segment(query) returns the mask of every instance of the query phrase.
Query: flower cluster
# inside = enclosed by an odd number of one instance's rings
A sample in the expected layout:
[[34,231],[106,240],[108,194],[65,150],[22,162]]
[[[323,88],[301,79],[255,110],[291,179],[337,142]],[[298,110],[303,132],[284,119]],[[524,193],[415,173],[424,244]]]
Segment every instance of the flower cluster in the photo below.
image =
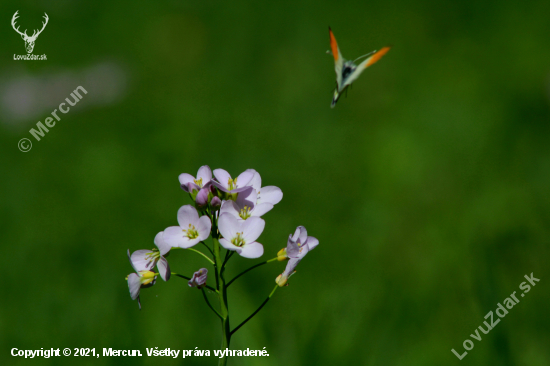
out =
[[[195,287],[201,290],[208,305],[222,320],[224,340],[228,346],[231,335],[243,325],[251,316],[229,333],[229,319],[226,292],[231,283],[244,274],[261,265],[276,261],[289,260],[285,269],[275,280],[277,285],[268,298],[269,300],[277,288],[288,285],[288,280],[303,257],[318,245],[319,241],[315,238],[307,235],[307,231],[303,226],[299,226],[293,235],[289,235],[286,248],[279,251],[276,257],[248,268],[230,281],[225,282],[224,271],[231,256],[236,253],[242,257],[252,259],[261,257],[264,253],[264,246],[258,240],[265,227],[263,216],[282,200],[283,192],[276,186],[262,186],[260,174],[251,168],[234,178],[226,171],[222,169],[211,170],[208,166],[202,166],[198,171],[196,177],[184,172],[178,177],[182,190],[188,193],[193,203],[179,208],[177,214],[177,225],[167,227],[155,236],[154,241],[156,248],[149,250],[138,250],[132,253],[128,249],[128,257],[135,272],[128,275],[127,280],[132,299],[137,299],[141,310],[139,295],[141,289],[154,285],[159,275],[166,282],[173,275],[187,279],[189,287]],[[170,267],[166,258],[173,249],[185,249],[202,255],[214,268],[215,287],[209,286],[207,280],[209,273],[208,269],[202,267],[190,277],[171,272]],[[216,310],[209,302],[205,289],[217,294],[220,305],[220,311]],[[203,244],[209,253],[204,253],[194,248],[198,244]],[[225,248],[225,258],[221,253]],[[260,307],[265,306],[266,300]]]

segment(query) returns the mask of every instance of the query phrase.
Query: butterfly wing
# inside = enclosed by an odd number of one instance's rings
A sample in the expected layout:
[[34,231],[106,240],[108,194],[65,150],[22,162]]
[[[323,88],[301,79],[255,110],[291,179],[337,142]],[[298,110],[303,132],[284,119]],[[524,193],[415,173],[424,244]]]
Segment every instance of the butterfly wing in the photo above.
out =
[[373,54],[358,65],[354,71],[350,74],[348,78],[345,79],[343,87],[346,87],[355,81],[366,68],[372,65],[382,58],[390,49],[390,47],[384,47],[378,51]]
[[334,58],[335,64],[336,80],[339,88],[342,82],[342,69],[344,62],[344,58],[343,58],[338,46],[337,43],[336,39],[330,27],[329,26],[330,44],[332,53]]

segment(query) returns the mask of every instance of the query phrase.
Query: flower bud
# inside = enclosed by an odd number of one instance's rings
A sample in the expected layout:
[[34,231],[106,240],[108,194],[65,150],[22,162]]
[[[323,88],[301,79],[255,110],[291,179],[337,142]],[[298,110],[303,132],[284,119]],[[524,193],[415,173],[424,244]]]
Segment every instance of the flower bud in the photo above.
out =
[[287,281],[288,279],[285,275],[283,278],[283,274],[282,274],[278,276],[275,281],[277,283],[279,287],[288,286]]
[[208,203],[208,189],[204,189],[204,188],[200,190],[196,196],[196,197],[195,201],[198,206],[203,207],[201,206],[206,206]]
[[288,259],[286,251],[286,248],[282,248],[277,254],[278,261],[282,261]]
[[222,202],[219,197],[216,196],[212,198],[211,203],[211,207],[215,210],[219,209],[221,206]]
[[202,268],[198,271],[196,271],[191,279],[188,283],[189,287],[196,287],[200,289],[204,287],[206,285],[207,275],[208,270],[206,268]]

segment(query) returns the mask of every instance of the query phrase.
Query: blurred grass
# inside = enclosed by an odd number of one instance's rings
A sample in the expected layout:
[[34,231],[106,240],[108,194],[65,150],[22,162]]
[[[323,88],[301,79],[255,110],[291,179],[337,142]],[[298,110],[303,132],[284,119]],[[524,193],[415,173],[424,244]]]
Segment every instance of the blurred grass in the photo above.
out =
[[[155,233],[176,223],[176,209],[190,201],[178,186],[177,175],[183,172],[194,174],[200,165],[223,168],[235,175],[250,167],[260,172],[264,184],[281,187],[285,198],[265,217],[267,225],[260,239],[269,259],[286,244],[287,235],[301,224],[322,243],[300,265],[288,288],[280,289],[264,310],[233,337],[232,348],[267,349],[271,357],[231,359],[231,365],[318,365],[349,364],[382,365],[439,365],[456,361],[451,349],[459,350],[487,313],[519,287],[524,275],[532,273],[542,281],[461,361],[473,365],[549,365],[548,266],[550,155],[550,91],[549,2],[413,2],[276,2],[191,3],[166,1],[144,5],[100,1],[92,2],[11,5],[1,8],[3,46],[0,81],[23,74],[38,77],[62,71],[77,72],[103,60],[115,60],[128,74],[128,89],[119,103],[96,107],[85,98],[25,155],[15,145],[39,119],[0,124],[1,240],[6,265],[0,300],[0,339],[2,364],[154,364],[156,358],[42,359],[32,361],[8,356],[11,349],[82,347],[202,349],[216,350],[220,342],[220,326],[197,293],[178,277],[143,291],[141,312],[129,297],[125,277],[131,270],[124,251],[152,247]],[[364,73],[333,111],[329,106],[334,80],[333,62],[328,54],[328,24],[333,28],[344,57],[352,58],[391,43],[394,47],[383,60]],[[284,264],[276,263],[260,268],[231,287],[230,304],[235,326],[254,310],[269,292]],[[36,42],[35,54],[47,53],[48,62],[15,62],[10,55],[24,53],[22,41],[7,24],[18,8],[25,28],[47,11],[51,21]],[[173,270],[188,275],[205,264],[198,255],[175,252],[169,258]],[[228,271],[232,274],[256,261],[234,258]],[[215,359],[161,360],[165,363],[215,364]]]

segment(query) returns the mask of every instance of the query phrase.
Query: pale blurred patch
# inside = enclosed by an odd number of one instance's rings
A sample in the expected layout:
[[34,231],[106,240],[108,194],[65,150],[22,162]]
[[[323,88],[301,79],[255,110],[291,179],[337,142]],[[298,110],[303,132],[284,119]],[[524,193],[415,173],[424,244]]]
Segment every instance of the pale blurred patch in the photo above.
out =
[[109,61],[102,61],[88,67],[77,70],[68,70],[52,73],[45,73],[41,75],[32,75],[26,72],[10,72],[0,77],[0,120],[7,125],[19,125],[23,127],[32,125],[58,107],[78,86],[82,86],[88,93],[83,95],[82,102],[75,106],[74,110],[84,110],[89,108],[113,104],[122,100],[127,91],[128,74],[125,68],[117,62]]

